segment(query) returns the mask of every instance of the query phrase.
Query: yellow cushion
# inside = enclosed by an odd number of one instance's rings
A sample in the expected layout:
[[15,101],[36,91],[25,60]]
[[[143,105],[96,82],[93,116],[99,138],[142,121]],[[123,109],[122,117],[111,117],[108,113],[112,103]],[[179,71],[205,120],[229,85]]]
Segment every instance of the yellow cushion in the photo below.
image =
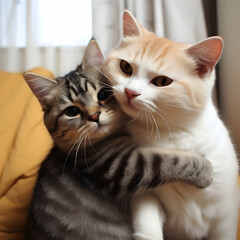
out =
[[[52,141],[43,123],[42,119],[43,115],[40,104],[26,83],[21,73],[9,73],[0,71],[0,107],[1,111],[0,124],[0,240],[19,240],[24,239],[24,232],[27,218],[28,210],[37,176],[40,165],[51,148]],[[53,77],[50,72],[42,68],[36,68],[30,71],[49,77]]]

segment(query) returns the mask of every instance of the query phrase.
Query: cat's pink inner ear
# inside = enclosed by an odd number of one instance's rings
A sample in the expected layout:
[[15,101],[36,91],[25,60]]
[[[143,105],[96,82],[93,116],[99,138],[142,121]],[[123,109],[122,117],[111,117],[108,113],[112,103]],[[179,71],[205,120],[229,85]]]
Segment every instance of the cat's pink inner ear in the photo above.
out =
[[92,40],[88,45],[83,58],[82,64],[82,68],[84,69],[91,66],[100,67],[102,66],[104,62],[104,58],[102,53],[96,41],[94,40]]
[[196,62],[196,70],[200,77],[202,77],[208,72],[213,70],[213,69],[217,63],[221,55],[223,47],[223,39],[219,37],[211,37],[194,45],[187,49],[186,50],[188,55],[190,55]]
[[125,10],[123,16],[123,31],[124,37],[133,36],[140,36],[142,35],[142,31],[139,25],[134,17],[129,11]]
[[46,78],[37,74],[31,73],[30,72],[24,74],[24,77],[27,83],[34,94],[38,99],[40,102],[40,103],[44,101],[45,98],[49,93],[55,86],[56,85],[56,81],[55,80]]

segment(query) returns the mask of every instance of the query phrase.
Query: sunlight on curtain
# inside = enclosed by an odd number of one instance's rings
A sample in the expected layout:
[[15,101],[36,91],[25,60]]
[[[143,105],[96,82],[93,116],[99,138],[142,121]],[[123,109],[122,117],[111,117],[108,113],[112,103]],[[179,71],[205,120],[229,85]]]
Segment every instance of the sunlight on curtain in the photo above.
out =
[[92,36],[92,12],[91,1],[79,0],[0,0],[0,69],[8,71],[25,71],[37,66],[45,67],[52,71],[57,75],[61,75],[72,69],[80,63],[83,53],[84,48]]

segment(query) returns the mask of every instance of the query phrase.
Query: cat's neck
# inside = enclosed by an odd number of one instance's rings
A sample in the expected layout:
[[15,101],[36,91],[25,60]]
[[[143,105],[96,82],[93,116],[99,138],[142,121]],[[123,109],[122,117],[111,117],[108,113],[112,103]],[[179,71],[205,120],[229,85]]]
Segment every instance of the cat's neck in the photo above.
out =
[[118,130],[107,136],[99,141],[94,142],[84,145],[85,144],[78,146],[78,144],[77,144],[72,148],[67,148],[65,149],[61,146],[55,144],[53,148],[57,158],[65,165],[67,164],[73,166],[73,168],[75,167],[79,167],[83,169],[86,168],[90,167],[91,164],[96,162],[98,159],[100,154],[104,154],[108,151],[109,147],[115,144],[117,146],[123,142],[127,145],[131,142],[131,138],[128,132],[123,128],[119,130]]

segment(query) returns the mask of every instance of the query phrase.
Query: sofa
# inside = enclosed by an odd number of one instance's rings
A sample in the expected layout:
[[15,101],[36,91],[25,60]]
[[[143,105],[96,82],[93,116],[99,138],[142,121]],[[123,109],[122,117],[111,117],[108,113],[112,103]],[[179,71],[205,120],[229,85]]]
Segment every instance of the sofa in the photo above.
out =
[[[30,90],[23,77],[23,73],[12,73],[0,71],[0,107],[1,111],[0,124],[0,240],[23,240],[30,202],[32,197],[34,187],[40,166],[42,162],[48,153],[52,145],[52,141],[43,123],[43,113],[40,104]],[[53,77],[52,73],[46,69],[42,68],[36,68],[29,71],[51,78]],[[237,239],[240,240],[240,231]]]

